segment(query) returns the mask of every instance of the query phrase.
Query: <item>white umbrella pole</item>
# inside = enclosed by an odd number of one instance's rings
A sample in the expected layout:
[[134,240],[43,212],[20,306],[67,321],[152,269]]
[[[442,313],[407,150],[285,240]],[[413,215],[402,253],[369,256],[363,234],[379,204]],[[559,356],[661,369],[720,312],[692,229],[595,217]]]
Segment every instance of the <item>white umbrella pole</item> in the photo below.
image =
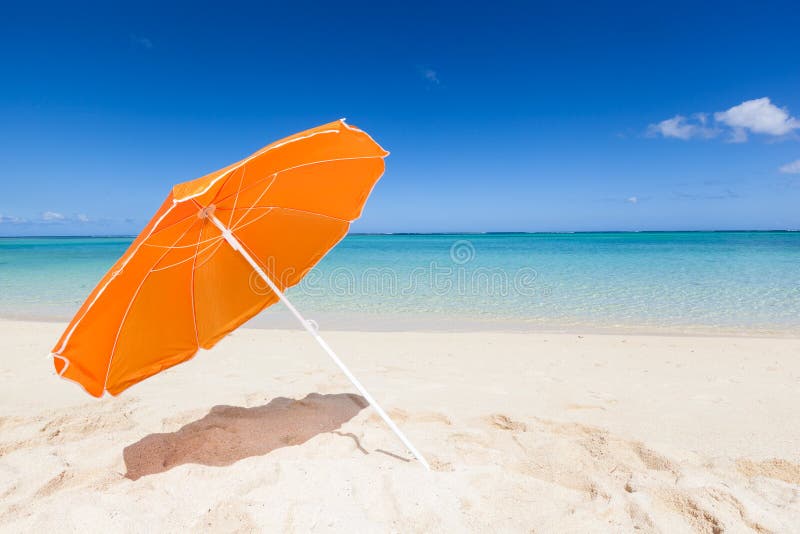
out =
[[209,219],[220,229],[224,238],[234,250],[240,253],[301,324],[314,338],[321,347],[331,358],[361,394],[414,456],[429,471],[430,466],[423,456],[404,434],[361,383],[352,373],[321,336],[311,322],[306,320],[236,238],[229,229],[213,215],[209,215]]

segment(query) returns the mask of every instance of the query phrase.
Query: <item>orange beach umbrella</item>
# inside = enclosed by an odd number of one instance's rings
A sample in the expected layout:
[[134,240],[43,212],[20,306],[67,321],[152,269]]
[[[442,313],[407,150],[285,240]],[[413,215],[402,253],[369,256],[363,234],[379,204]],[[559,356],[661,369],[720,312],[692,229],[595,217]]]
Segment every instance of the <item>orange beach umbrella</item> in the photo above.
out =
[[[352,220],[359,217],[369,194],[384,170],[385,151],[367,134],[341,120],[305,131],[271,144],[239,162],[195,180],[175,185],[156,215],[88,297],[52,351],[55,368],[59,376],[77,382],[92,396],[116,395],[140,381],[192,357],[200,348],[211,349],[219,340],[265,308],[281,300],[312,335],[415,456],[428,468],[427,462],[310,324],[284,296],[283,290],[298,283],[313,266],[346,235]],[[271,291],[253,291],[252,277],[260,277]]]

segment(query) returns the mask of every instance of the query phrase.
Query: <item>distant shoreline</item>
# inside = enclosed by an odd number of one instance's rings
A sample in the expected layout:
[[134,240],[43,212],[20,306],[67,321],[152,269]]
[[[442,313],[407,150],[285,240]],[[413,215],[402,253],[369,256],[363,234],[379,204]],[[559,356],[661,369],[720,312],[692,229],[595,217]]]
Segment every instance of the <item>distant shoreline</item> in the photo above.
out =
[[[440,236],[463,235],[519,236],[524,235],[574,235],[619,234],[682,234],[705,233],[799,233],[800,229],[770,229],[768,230],[644,230],[638,231],[616,230],[591,231],[494,231],[480,232],[476,231],[450,232],[353,232],[346,234],[352,236]],[[82,238],[104,238],[133,239],[139,234],[130,235],[0,235],[0,239],[59,239]]]
[[[720,327],[700,324],[696,325],[668,325],[622,324],[560,323],[518,319],[483,319],[479,318],[393,315],[375,317],[368,314],[339,314],[318,312],[313,314],[317,322],[327,331],[376,333],[385,332],[449,333],[546,334],[561,335],[636,336],[652,337],[758,339],[800,339],[800,330],[793,328],[779,329]],[[247,329],[273,331],[293,331],[300,328],[293,317],[282,310],[265,309],[241,327]],[[25,324],[34,323],[68,325],[70,315],[45,315],[25,314],[15,316],[10,314],[0,313],[0,322]]]

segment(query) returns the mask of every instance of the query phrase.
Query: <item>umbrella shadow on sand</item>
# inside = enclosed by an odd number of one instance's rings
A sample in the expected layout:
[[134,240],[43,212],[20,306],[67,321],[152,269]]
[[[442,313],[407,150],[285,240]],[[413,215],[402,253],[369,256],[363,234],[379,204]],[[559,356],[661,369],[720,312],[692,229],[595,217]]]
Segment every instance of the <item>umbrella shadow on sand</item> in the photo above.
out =
[[248,457],[264,455],[278,448],[302,444],[318,434],[335,431],[359,413],[368,404],[362,396],[351,394],[330,394],[324,395],[313,393],[300,400],[279,397],[262,406],[249,408],[229,406],[215,406],[202,418],[186,425],[175,432],[152,434],[125,448],[123,454],[127,470],[126,477],[134,481],[146,475],[161,473],[180,465],[190,463],[214,466],[226,466]]

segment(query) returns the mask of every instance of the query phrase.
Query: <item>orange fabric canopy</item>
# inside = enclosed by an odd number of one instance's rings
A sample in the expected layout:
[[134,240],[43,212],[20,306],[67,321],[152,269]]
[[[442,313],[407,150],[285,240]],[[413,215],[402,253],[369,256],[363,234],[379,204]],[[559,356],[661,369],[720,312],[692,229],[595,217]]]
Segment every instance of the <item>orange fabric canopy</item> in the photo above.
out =
[[211,214],[225,225],[281,290],[296,284],[347,232],[351,221],[359,217],[366,199],[383,172],[386,152],[362,130],[346,125],[343,120],[314,128],[273,143],[239,162],[195,180],[175,185],[156,215],[88,297],[53,350],[55,369],[62,377],[78,382],[93,396],[116,395],[137,382],[192,357],[199,348],[209,348],[254,315],[277,301],[275,293],[252,290],[253,267],[226,242],[220,229],[208,220]]

